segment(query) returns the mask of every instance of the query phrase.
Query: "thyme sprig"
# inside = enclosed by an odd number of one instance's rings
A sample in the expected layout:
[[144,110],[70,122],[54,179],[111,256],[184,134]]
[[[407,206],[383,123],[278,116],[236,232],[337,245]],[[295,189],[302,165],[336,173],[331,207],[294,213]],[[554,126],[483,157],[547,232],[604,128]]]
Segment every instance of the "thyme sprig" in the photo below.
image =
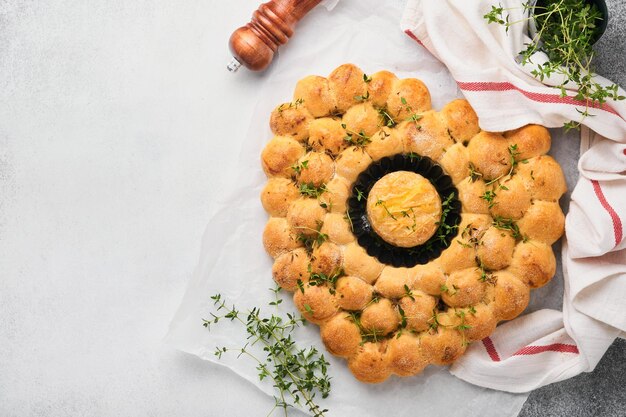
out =
[[511,144],[507,149],[509,154],[510,162],[510,168],[508,172],[497,177],[485,183],[487,186],[492,184],[500,180],[505,177],[512,175],[514,170],[520,162],[524,164],[528,163],[528,159],[518,160],[517,158],[521,153],[518,148],[518,144]]
[[[604,86],[594,81],[592,62],[594,55],[592,44],[597,39],[599,24],[603,17],[596,5],[590,5],[584,0],[549,0],[543,7],[522,3],[523,12],[530,12],[528,17],[515,21],[510,21],[509,13],[510,9],[503,8],[501,4],[493,5],[491,9],[484,17],[488,23],[503,25],[507,31],[513,25],[522,23],[534,19],[538,30],[529,44],[525,44],[525,49],[519,52],[521,65],[533,65],[532,75],[541,81],[555,74],[562,76],[563,82],[555,87],[563,98],[567,96],[567,89],[570,84],[575,84],[577,88],[575,99],[584,103],[584,110],[577,110],[581,116],[581,120],[564,123],[566,129],[579,128],[583,120],[590,115],[589,111],[590,107],[598,107],[609,99],[624,100],[626,97],[619,95],[617,84]],[[544,52],[549,59],[544,63],[534,63],[531,58],[539,51]]]
[[[308,234],[303,231],[298,233],[296,236],[296,240],[303,243],[307,252],[311,253],[313,249],[320,246],[329,239],[327,233],[323,233],[318,229],[314,229],[307,227],[301,226],[296,229],[311,231],[315,233],[311,234]],[[319,227],[321,228],[321,224]]]
[[452,209],[451,205],[455,195],[454,191],[442,202],[441,206],[442,212],[441,216],[440,221],[436,223],[438,226],[436,233],[437,239],[447,247],[447,239],[449,235],[453,234],[458,229],[458,225],[450,225],[446,223],[447,216],[451,213]]
[[[245,328],[247,335],[247,342],[243,347],[237,348],[218,346],[213,354],[219,359],[228,352],[236,353],[238,358],[245,356],[255,362],[259,380],[270,379],[278,394],[274,396],[275,404],[268,415],[273,414],[275,410],[282,409],[284,417],[288,415],[288,409],[297,406],[304,406],[316,417],[323,417],[328,410],[320,407],[316,402],[316,397],[319,393],[323,399],[329,396],[331,385],[328,370],[329,365],[323,354],[319,353],[315,347],[301,348],[295,342],[292,336],[293,331],[304,324],[304,319],[293,314],[264,316],[257,306],[245,313],[233,306],[229,307],[220,294],[216,294],[211,297],[216,311],[209,313],[211,318],[202,320],[202,325],[210,331],[212,326],[227,321],[237,323]],[[256,345],[259,345],[265,357],[258,356]],[[274,301],[269,305],[278,305],[278,301]],[[280,288],[274,290],[277,296]]]
[[488,208],[492,208],[493,206],[497,204],[498,203],[494,201],[495,196],[496,198],[496,194],[494,191],[488,190],[484,192],[484,194],[480,196],[480,198],[488,202]]
[[341,277],[345,275],[344,270],[340,269],[336,271],[329,275],[321,272],[312,272],[310,264],[308,270],[310,277],[308,283],[311,286],[322,286],[327,285],[330,293],[335,294],[336,290],[336,286],[337,280]]
[[468,168],[470,173],[469,177],[471,182],[474,182],[479,179],[483,177],[482,173],[480,173],[472,162],[469,162]]
[[347,124],[341,124],[341,127],[346,130],[346,137],[344,137],[344,141],[345,141],[351,145],[358,147],[364,147],[371,143],[371,138],[365,134],[363,130],[357,132],[347,129]]
[[325,184],[319,185],[321,186],[316,186],[312,183],[301,183],[299,187],[299,191],[303,196],[315,198],[319,198],[324,192],[328,191]]
[[388,108],[384,107],[377,110],[381,119],[379,126],[385,126],[391,128],[395,127],[397,123],[394,120],[392,116],[388,113]]
[[364,192],[359,189],[356,187],[353,189],[356,191],[356,195],[357,201],[361,201],[365,196]]
[[529,239],[528,236],[524,235],[520,232],[519,226],[517,224],[514,220],[509,218],[505,218],[501,216],[493,216],[493,226],[500,230],[505,230],[510,232],[513,238],[517,240],[521,240],[525,242]]
[[349,312],[348,319],[354,323],[358,328],[361,334],[362,339],[360,343],[361,346],[368,342],[377,342],[385,337],[383,331],[376,329],[365,329],[362,324],[360,319],[361,315],[361,311],[357,312]]
[[397,219],[394,215],[388,208],[386,205],[385,201],[381,199],[378,199],[375,204],[375,206],[381,206],[385,210],[389,217],[393,218],[392,219],[397,221]]
[[293,102],[281,104],[276,110],[280,113],[286,109],[292,109],[290,108],[298,109],[298,107],[304,103],[304,99],[300,98],[299,98]]
[[368,90],[366,93],[367,94],[353,96],[356,101],[361,101],[359,102],[365,101],[370,98],[370,94]]
[[410,114],[405,120],[408,121],[413,122],[419,131],[422,127],[417,123],[422,117],[422,116],[415,113],[412,108],[404,97],[401,97],[401,103],[405,106],[405,110]]
[[303,169],[307,169],[309,161],[308,160],[304,160],[304,161],[295,164],[290,167],[295,171],[295,172],[298,176],[302,171]]

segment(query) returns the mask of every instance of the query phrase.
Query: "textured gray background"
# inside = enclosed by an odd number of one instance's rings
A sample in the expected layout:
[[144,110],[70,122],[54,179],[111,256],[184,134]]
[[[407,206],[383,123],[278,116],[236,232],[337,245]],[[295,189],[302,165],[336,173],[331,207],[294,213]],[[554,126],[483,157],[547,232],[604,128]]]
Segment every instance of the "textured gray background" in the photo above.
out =
[[[580,375],[569,380],[544,387],[533,392],[524,405],[519,417],[554,417],[558,416],[579,417],[622,417],[626,415],[626,340],[618,339],[609,350],[594,372]],[[626,0],[606,0],[610,16],[607,30],[595,47],[596,53],[595,61],[597,72],[626,88]]]

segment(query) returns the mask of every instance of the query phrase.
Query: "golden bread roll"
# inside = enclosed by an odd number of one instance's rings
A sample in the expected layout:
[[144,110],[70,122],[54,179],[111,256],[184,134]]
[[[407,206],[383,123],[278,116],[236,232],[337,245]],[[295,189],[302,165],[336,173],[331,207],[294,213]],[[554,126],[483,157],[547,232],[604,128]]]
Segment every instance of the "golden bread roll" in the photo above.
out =
[[280,217],[285,217],[287,213],[290,204],[301,196],[298,189],[292,181],[286,178],[275,177],[273,178],[269,178],[267,183],[261,193],[261,201],[264,208],[270,215]]
[[376,334],[380,336],[386,335],[396,330],[400,323],[400,317],[397,308],[389,299],[383,298],[377,301],[373,300],[364,308],[360,318],[361,324],[365,330]]
[[393,83],[391,92],[387,98],[386,107],[389,115],[397,122],[405,121],[417,114],[427,111],[431,109],[431,99],[429,90],[424,83],[420,80],[412,78],[397,80]]
[[310,152],[300,158],[297,164],[297,172],[296,177],[300,184],[306,184],[310,186],[319,187],[329,182],[334,174],[334,163],[331,157],[326,154],[318,152]]
[[470,161],[480,174],[482,174],[482,179],[486,181],[490,181],[507,174],[512,166],[511,157],[507,140],[500,134],[482,131],[472,138],[468,145],[469,157]]
[[441,157],[439,162],[446,172],[452,179],[455,183],[459,183],[470,175],[469,164],[469,153],[466,147],[460,143],[458,143],[448,147]]
[[348,367],[356,378],[362,382],[373,383],[378,383],[387,379],[391,373],[389,367],[389,360],[386,351],[387,343],[385,339],[384,343],[370,342],[364,343],[357,351],[357,353],[348,360]]
[[261,155],[262,166],[264,171],[268,177],[277,176],[289,178],[294,174],[293,167],[305,152],[305,148],[294,139],[290,137],[276,136],[266,145]]
[[371,103],[378,108],[382,108],[386,106],[387,100],[392,90],[394,84],[397,80],[397,77],[392,73],[388,71],[380,71],[371,75],[371,76],[367,81],[367,90],[369,95],[368,97]]
[[403,141],[405,151],[428,157],[434,160],[439,160],[443,153],[455,143],[448,134],[445,126],[437,112],[430,111],[421,114],[419,120],[415,121],[406,121],[399,124],[397,129]]
[[450,329],[440,326],[432,332],[424,332],[420,338],[422,351],[431,363],[439,365],[447,365],[452,363],[464,353],[466,349],[466,344],[463,336],[457,329]]
[[493,226],[485,231],[480,240],[476,253],[480,263],[483,267],[489,270],[497,270],[505,268],[510,265],[515,247],[516,242],[509,231],[499,229]]
[[266,252],[275,258],[284,253],[302,246],[302,244],[296,239],[296,235],[292,233],[289,224],[285,218],[279,217],[271,217],[266,224],[263,235],[263,242]]
[[413,331],[419,332],[427,330],[430,326],[432,317],[437,304],[436,298],[418,290],[412,290],[399,300],[398,306],[402,309],[406,323],[406,328]]
[[345,139],[346,135],[346,131],[342,126],[342,120],[328,117],[325,117],[312,120],[309,125],[309,135],[308,142],[312,149],[319,152],[327,152],[333,155],[337,155],[348,146],[348,142]]
[[442,290],[442,299],[448,305],[454,307],[466,307],[480,302],[483,298],[485,291],[485,284],[481,279],[482,271],[477,267],[460,270],[456,270],[449,275],[446,281],[445,286]]
[[359,278],[351,276],[346,276],[339,278],[336,285],[337,301],[339,306],[346,311],[355,311],[364,309],[369,304],[373,297],[374,289],[371,285]]
[[384,267],[377,259],[368,255],[365,250],[358,243],[354,242],[344,246],[344,270],[347,275],[353,275],[363,279],[370,284],[375,282]]
[[338,155],[335,161],[335,166],[337,174],[345,178],[351,183],[353,183],[361,172],[365,170],[370,164],[372,162],[372,158],[368,155],[362,147],[350,146]]
[[377,110],[368,101],[363,103],[357,104],[349,108],[343,116],[342,122],[348,132],[361,133],[368,137],[370,137],[378,131],[381,125],[380,122],[380,116]]
[[478,117],[468,102],[463,99],[458,99],[452,101],[444,106],[441,111],[441,116],[445,124],[450,135],[456,142],[465,143],[480,132],[480,128],[478,122]]
[[516,246],[510,266],[510,271],[514,273],[517,277],[532,288],[537,288],[541,287],[549,282],[556,272],[556,260],[553,252],[550,246],[540,241],[529,240],[520,243]]
[[527,163],[523,163],[518,165],[517,175],[524,179],[526,185],[531,195],[534,199],[550,201],[558,201],[561,196],[567,191],[567,186],[563,172],[559,164],[550,155],[545,155],[530,159]]
[[394,299],[398,299],[405,295],[407,288],[413,288],[416,278],[416,273],[414,269],[408,268],[397,268],[389,266],[385,266],[375,284],[375,288],[377,293],[386,298]]
[[270,127],[273,133],[278,136],[290,136],[302,143],[309,137],[309,124],[313,118],[307,109],[301,104],[290,102],[292,103],[284,103],[275,108],[270,117]]
[[297,287],[298,281],[304,282],[308,282],[309,273],[308,269],[309,267],[310,259],[305,249],[303,248],[298,248],[285,253],[277,257],[273,265],[272,272],[274,280],[280,287],[288,291],[294,291]]
[[321,327],[320,332],[321,338],[327,350],[333,355],[347,358],[354,355],[359,348],[362,339],[359,327],[353,322],[348,314],[344,313],[340,313],[324,323]]
[[328,81],[331,94],[335,99],[337,111],[342,114],[346,112],[352,106],[361,102],[359,98],[366,96],[367,90],[367,86],[364,80],[364,74],[359,68],[352,64],[344,64],[335,69],[328,77]]
[[304,106],[312,116],[317,118],[327,116],[335,112],[337,107],[334,96],[331,93],[327,78],[312,75],[304,78],[297,83],[293,98],[293,102],[300,100]]
[[286,219],[294,235],[315,236],[317,237],[321,228],[326,212],[326,210],[320,206],[319,202],[315,199],[305,198],[301,198],[291,203],[289,207]]
[[355,239],[350,228],[350,224],[346,218],[346,214],[336,213],[327,213],[322,224],[321,233],[327,235],[329,240],[335,244],[344,245],[354,241]]
[[403,142],[395,130],[385,127],[383,127],[371,137],[371,142],[366,146],[366,151],[372,159],[373,161],[377,161],[384,157],[391,156],[402,153],[404,148]]
[[494,273],[495,283],[494,290],[493,311],[498,320],[510,320],[522,313],[529,303],[530,291],[529,287],[512,273],[505,271],[499,271]]
[[420,342],[418,337],[407,332],[404,332],[399,335],[390,339],[387,348],[387,355],[391,372],[399,376],[411,376],[419,373],[429,364],[421,351]]
[[554,243],[564,234],[565,217],[558,203],[557,202],[536,200],[528,209],[525,214],[518,222],[520,233],[530,239],[541,241],[549,245]]
[[515,146],[517,155],[515,157],[516,160],[521,161],[546,154],[549,150],[551,146],[551,139],[549,131],[543,126],[531,124],[505,133],[504,135],[509,143],[509,146]]
[[294,293],[294,303],[304,318],[314,323],[319,324],[329,319],[338,312],[338,308],[335,296],[330,291],[328,287],[321,285],[312,286],[308,284],[304,284],[301,289],[296,289]]

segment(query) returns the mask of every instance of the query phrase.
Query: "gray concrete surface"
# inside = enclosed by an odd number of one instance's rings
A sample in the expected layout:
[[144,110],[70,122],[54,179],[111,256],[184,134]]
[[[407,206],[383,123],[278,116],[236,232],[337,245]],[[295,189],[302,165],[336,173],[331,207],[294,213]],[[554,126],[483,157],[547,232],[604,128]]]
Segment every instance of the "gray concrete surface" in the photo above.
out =
[[[533,392],[524,405],[519,417],[626,417],[626,341],[618,338],[593,372],[584,374],[563,382],[550,385]],[[596,72],[617,83],[624,88],[626,84],[626,0],[606,0],[610,15],[607,30],[595,47],[596,52],[595,61]]]

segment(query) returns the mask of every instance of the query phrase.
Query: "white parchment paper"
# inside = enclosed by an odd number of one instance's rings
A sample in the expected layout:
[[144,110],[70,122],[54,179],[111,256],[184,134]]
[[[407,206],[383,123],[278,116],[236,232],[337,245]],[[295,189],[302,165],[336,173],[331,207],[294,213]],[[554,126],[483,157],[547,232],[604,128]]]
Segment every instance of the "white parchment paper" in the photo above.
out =
[[[274,392],[270,382],[258,382],[255,364],[244,358],[236,359],[234,354],[224,356],[219,362],[214,355],[216,346],[239,347],[245,345],[245,331],[238,326],[222,323],[208,332],[202,325],[202,319],[212,311],[210,296],[218,292],[243,311],[255,306],[263,307],[268,314],[273,312],[267,304],[274,296],[268,289],[274,285],[271,276],[272,259],[264,252],[261,237],[267,218],[259,199],[260,192],[266,181],[260,162],[260,152],[272,136],[268,126],[270,112],[278,104],[290,100],[297,80],[312,73],[327,76],[336,66],[351,61],[369,74],[385,68],[402,77],[416,77],[422,79],[430,89],[434,108],[439,109],[450,100],[461,96],[456,84],[444,66],[424,49],[415,45],[399,28],[403,1],[385,2],[385,7],[373,0],[356,2],[340,2],[331,13],[319,8],[312,12],[298,34],[283,51],[266,75],[258,79],[262,94],[238,159],[232,163],[238,167],[236,177],[223,179],[232,185],[230,194],[218,199],[204,236],[200,261],[179,309],[171,324],[166,342],[179,349],[226,366],[271,396]],[[404,379],[393,377],[384,384],[368,385],[357,382],[348,370],[344,360],[328,357],[331,363],[332,387],[331,396],[320,404],[330,409],[329,416],[358,415],[362,417],[420,415],[504,417],[517,415],[528,394],[510,394],[470,385],[450,375],[446,368],[430,366],[420,376]],[[547,307],[560,308],[562,297],[562,279],[557,276],[552,284],[534,292],[530,310]],[[303,346],[313,345],[325,353],[317,325],[308,325],[296,334],[298,343]],[[569,181],[576,172],[577,144],[570,143],[557,158],[560,162],[571,161],[564,169]],[[290,294],[284,293],[282,311],[295,311]],[[232,123],[249,123],[242,119]]]

